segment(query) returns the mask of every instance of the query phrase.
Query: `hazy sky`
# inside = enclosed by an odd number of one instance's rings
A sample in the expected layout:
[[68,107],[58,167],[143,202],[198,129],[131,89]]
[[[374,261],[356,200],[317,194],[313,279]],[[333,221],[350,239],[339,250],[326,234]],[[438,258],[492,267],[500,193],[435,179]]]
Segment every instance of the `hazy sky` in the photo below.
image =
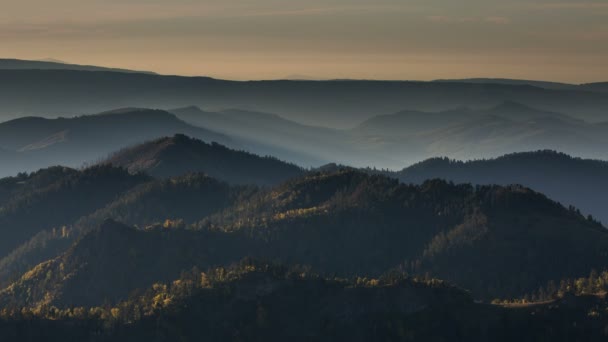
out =
[[171,74],[202,75],[235,79],[281,78],[296,75],[325,78],[426,79],[473,77],[505,77],[577,82],[608,81],[608,1],[536,0],[197,0],[0,0],[0,56],[30,59],[54,58],[76,63],[143,69]]

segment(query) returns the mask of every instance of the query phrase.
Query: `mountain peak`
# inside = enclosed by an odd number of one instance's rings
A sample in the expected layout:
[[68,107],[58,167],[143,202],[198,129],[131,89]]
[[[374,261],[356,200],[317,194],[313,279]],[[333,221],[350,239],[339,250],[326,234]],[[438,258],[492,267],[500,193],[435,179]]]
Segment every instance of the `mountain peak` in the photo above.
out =
[[204,172],[213,177],[226,181],[239,184],[254,184],[267,185],[272,184],[303,173],[302,169],[295,165],[286,163],[274,158],[258,156],[247,152],[234,150],[216,143],[208,143],[190,137],[184,134],[175,134],[174,136],[161,138],[119,151],[103,162],[128,169],[131,173],[146,172],[154,176],[163,178],[172,177],[194,172]]

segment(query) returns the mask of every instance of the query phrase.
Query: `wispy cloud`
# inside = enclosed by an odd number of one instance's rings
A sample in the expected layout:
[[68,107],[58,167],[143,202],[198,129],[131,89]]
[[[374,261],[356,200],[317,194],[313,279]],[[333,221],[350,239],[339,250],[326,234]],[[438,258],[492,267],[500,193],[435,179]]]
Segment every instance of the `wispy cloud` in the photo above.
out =
[[472,23],[485,23],[499,25],[505,25],[511,22],[510,18],[497,16],[481,17],[460,17],[437,15],[439,16],[428,16],[427,19],[432,22],[437,23],[453,23],[457,24]]
[[485,17],[484,20],[486,22],[499,25],[505,25],[510,23],[511,21],[510,19],[506,17],[495,16],[491,16],[489,17]]
[[538,10],[585,10],[604,9],[608,9],[608,2],[561,2],[559,3],[553,3],[531,4],[527,5],[528,8]]

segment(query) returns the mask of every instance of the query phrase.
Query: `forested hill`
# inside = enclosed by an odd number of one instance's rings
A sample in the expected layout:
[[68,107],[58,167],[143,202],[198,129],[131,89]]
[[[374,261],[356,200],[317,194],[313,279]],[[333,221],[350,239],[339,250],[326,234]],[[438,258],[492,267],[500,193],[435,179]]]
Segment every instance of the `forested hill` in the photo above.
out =
[[101,163],[122,167],[133,173],[140,172],[145,172],[156,177],[169,177],[182,175],[191,172],[203,172],[211,176],[231,183],[267,185],[275,184],[293,177],[303,174],[304,170],[295,165],[284,162],[272,157],[261,157],[247,152],[232,150],[222,145],[215,143],[210,144],[179,134],[172,137],[162,138],[114,153],[109,159]]
[[[210,210],[194,225],[182,224],[174,214],[166,224],[139,231],[113,222],[88,234],[59,257],[35,267],[0,295],[0,303],[24,305],[94,305],[122,300],[135,289],[150,286],[157,280],[167,281],[178,276],[181,270],[226,265],[247,257],[276,260],[289,264],[309,265],[320,272],[345,276],[378,276],[390,270],[418,274],[427,274],[450,281],[472,292],[474,297],[486,300],[515,297],[532,292],[552,281],[586,275],[592,269],[605,269],[608,265],[608,234],[602,226],[526,188],[516,187],[453,185],[436,179],[418,186],[401,184],[393,179],[348,170],[331,173],[312,173],[251,196],[231,197],[235,200],[229,208]],[[130,218],[139,221],[137,211],[154,209],[154,202],[138,202],[145,205],[119,206],[98,217]],[[184,216],[193,214],[182,210]],[[187,187],[188,180],[180,186]]]
[[547,150],[541,151],[510,154],[494,159],[469,161],[465,162],[441,158],[433,158],[414,165],[399,172],[386,174],[399,178],[402,182],[419,184],[428,179],[439,178],[459,183],[486,184],[521,184],[540,192],[557,201],[567,206],[572,205],[580,209],[585,215],[590,214],[604,223],[608,223],[608,210],[606,204],[608,200],[608,162],[595,160],[576,158],[562,153]]
[[[73,190],[74,198],[81,201],[80,206],[88,206],[87,210],[79,211],[76,205],[72,211],[63,209],[56,214],[63,212],[64,218],[60,222],[50,219],[42,206],[32,205],[29,212],[33,218],[39,218],[36,230],[22,232],[23,238],[28,237],[27,241],[14,248],[8,255],[0,260],[0,286],[5,286],[17,279],[26,271],[47,259],[56,257],[66,251],[72,243],[110,218],[144,229],[148,227],[184,227],[209,215],[222,210],[255,194],[259,190],[253,186],[231,186],[202,174],[189,174],[184,176],[167,179],[150,179],[141,175],[131,176],[138,181],[126,186],[127,190],[106,198],[109,202],[99,202],[106,193],[116,188],[121,184],[112,184],[112,180],[97,180],[107,189],[101,190],[76,184]],[[64,171],[74,178],[79,177],[79,171],[63,168],[52,168],[34,174],[4,181],[7,191],[20,196],[31,196],[31,187],[42,186],[46,183],[53,184],[61,180]],[[12,215],[3,223],[8,227],[28,227],[21,215]],[[85,191],[94,191],[99,195],[88,200],[76,195]],[[49,196],[54,200],[58,196]],[[92,200],[95,205],[88,205]]]
[[202,272],[198,268],[183,272],[179,279],[155,285],[115,305],[59,309],[46,306],[17,310],[8,308],[0,312],[0,339],[20,341],[173,341],[177,338],[188,340],[340,341],[441,341],[472,342],[550,341],[567,342],[579,337],[588,342],[605,341],[606,335],[603,328],[608,324],[607,317],[601,313],[608,305],[605,296],[590,294],[576,296],[567,292],[553,300],[533,305],[503,306],[474,303],[467,293],[436,279],[409,277],[395,272],[378,278],[361,278],[350,279],[323,277],[306,268],[264,263],[245,259],[237,265],[212,269]]
[[17,177],[0,180],[0,232],[2,236],[0,240],[0,256],[4,256],[34,235],[43,230],[70,224],[75,220],[102,207],[121,193],[149,179],[144,175],[132,175],[121,169],[104,166],[99,166],[80,171],[64,168],[51,168],[28,175],[23,174]]

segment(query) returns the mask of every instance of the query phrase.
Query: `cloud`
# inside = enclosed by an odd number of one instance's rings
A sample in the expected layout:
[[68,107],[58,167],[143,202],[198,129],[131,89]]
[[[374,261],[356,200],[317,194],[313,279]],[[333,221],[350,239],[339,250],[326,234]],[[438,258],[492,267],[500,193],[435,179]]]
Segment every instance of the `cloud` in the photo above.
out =
[[554,3],[532,4],[528,6],[530,9],[541,10],[585,10],[604,9],[608,9],[608,3],[604,2],[566,2],[564,3]]
[[427,19],[432,22],[437,23],[453,23],[457,24],[470,23],[485,23],[499,25],[505,25],[510,23],[512,21],[506,17],[493,16],[485,17],[461,17],[445,16],[439,15],[437,16],[428,16]]
[[500,25],[505,25],[510,23],[511,22],[509,18],[496,16],[485,17],[484,20],[485,22]]

